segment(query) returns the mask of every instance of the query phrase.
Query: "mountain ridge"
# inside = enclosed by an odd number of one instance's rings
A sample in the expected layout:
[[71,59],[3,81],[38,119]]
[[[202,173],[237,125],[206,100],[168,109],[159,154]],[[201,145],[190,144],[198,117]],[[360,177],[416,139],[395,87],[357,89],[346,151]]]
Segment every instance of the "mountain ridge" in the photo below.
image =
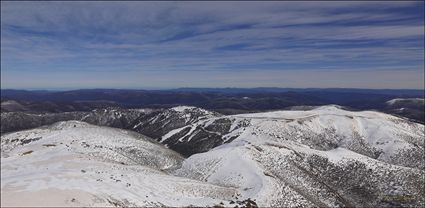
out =
[[[35,129],[2,134],[2,171],[5,166],[7,178],[2,184],[2,192],[11,191],[8,187],[17,183],[11,164],[19,165],[27,160],[29,164],[41,164],[38,158],[48,158],[44,154],[50,155],[58,148],[77,148],[79,154],[88,155],[91,160],[102,161],[110,157],[102,151],[116,151],[147,163],[135,163],[130,160],[117,160],[117,167],[127,169],[136,165],[144,174],[148,178],[137,180],[118,175],[116,171],[96,175],[96,170],[73,168],[67,170],[76,173],[83,181],[87,174],[94,174],[104,180],[110,180],[114,184],[130,183],[140,193],[146,194],[146,200],[136,199],[134,193],[113,192],[107,197],[104,192],[91,190],[88,184],[82,185],[84,190],[101,199],[103,206],[110,206],[116,203],[126,206],[158,206],[162,205],[229,206],[276,206],[280,207],[307,206],[336,206],[365,207],[420,206],[424,204],[424,180],[421,176],[425,173],[424,142],[424,125],[383,113],[371,111],[349,111],[340,106],[330,105],[306,110],[278,111],[259,113],[232,115],[223,115],[193,107],[183,106],[162,110],[138,110],[134,117],[142,118],[143,124],[133,123],[129,126],[143,132],[158,136],[151,138],[157,141],[148,146],[164,145],[163,151],[176,151],[186,157],[172,156],[179,159],[171,159],[173,165],[161,165],[161,161],[154,159],[162,154],[136,146],[131,149],[118,147],[131,144],[133,132],[123,130],[108,130],[79,121],[66,121]],[[170,193],[155,188],[144,180],[161,180],[178,190],[198,190],[193,199],[186,199],[180,192]],[[112,121],[125,117],[125,113],[114,109],[98,110],[92,115],[105,115],[98,118],[105,124],[115,125]],[[72,192],[65,192],[65,198],[56,196],[68,205],[79,203],[93,206],[93,199],[86,199]],[[160,167],[167,175],[158,176],[156,172],[147,172],[142,170],[145,165],[156,168]],[[100,137],[88,132],[77,133],[88,127],[96,130],[96,135],[105,135]],[[165,198],[150,195],[153,189],[158,193],[164,193]],[[213,192],[199,191],[198,187],[209,187]],[[96,159],[90,156],[92,151],[98,152]],[[67,178],[66,173],[61,173],[58,177]],[[74,188],[69,185],[64,185],[66,190]],[[37,173],[32,180],[39,181]],[[54,167],[42,165],[40,169]],[[142,127],[153,126],[149,131]],[[41,177],[51,177],[44,172]],[[153,131],[153,129],[165,129],[162,131]],[[59,133],[65,129],[67,133]],[[58,133],[42,133],[46,131]],[[114,118],[110,120],[102,118]]]

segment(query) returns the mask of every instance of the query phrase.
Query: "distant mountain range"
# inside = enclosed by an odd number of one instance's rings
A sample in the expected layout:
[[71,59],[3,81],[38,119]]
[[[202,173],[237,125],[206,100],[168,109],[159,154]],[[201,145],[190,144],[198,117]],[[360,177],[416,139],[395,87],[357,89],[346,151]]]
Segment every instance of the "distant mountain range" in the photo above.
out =
[[265,88],[181,88],[168,90],[137,90],[115,89],[87,89],[67,91],[34,91],[5,89],[1,90],[2,112],[56,112],[89,111],[94,109],[111,107],[130,108],[168,108],[180,105],[187,105],[199,107],[227,114],[247,113],[286,109],[296,106],[317,106],[333,104],[347,107],[353,110],[376,110],[406,117],[424,123],[423,103],[417,103],[409,104],[405,107],[397,105],[388,105],[387,100],[399,99],[424,98],[424,90],[384,90],[362,89],[317,89]]
[[367,89],[345,88],[287,88],[265,87],[261,87],[257,88],[180,88],[170,90],[173,91],[200,92],[210,92],[233,93],[249,93],[282,92],[330,92],[351,93],[374,94],[381,94],[403,96],[424,96],[424,90],[416,89]]

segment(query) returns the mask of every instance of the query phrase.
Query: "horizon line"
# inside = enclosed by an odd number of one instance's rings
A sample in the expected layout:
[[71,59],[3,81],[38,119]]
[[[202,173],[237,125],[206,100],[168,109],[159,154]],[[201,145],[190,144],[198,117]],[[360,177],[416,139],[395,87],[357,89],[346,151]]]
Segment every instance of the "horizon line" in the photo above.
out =
[[240,89],[244,90],[261,89],[280,89],[285,90],[283,89],[292,90],[290,89],[297,90],[310,90],[308,89],[317,90],[374,90],[400,90],[425,91],[425,85],[423,89],[415,88],[355,88],[333,87],[308,87],[304,88],[288,87],[185,87],[163,88],[154,87],[134,88],[109,88],[105,87],[87,88],[0,88],[0,90],[11,90],[34,91],[67,91],[90,90],[137,90],[156,91],[160,91],[188,89],[188,90],[193,89],[207,89],[205,90],[214,89],[220,90],[229,89]]

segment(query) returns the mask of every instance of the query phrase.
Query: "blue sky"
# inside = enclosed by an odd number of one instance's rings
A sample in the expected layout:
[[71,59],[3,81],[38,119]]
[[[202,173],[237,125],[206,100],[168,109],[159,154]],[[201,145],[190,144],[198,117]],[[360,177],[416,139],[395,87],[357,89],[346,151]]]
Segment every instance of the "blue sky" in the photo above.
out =
[[305,88],[310,87],[385,88],[424,89],[424,2],[356,2],[352,1],[344,2],[165,2],[5,2],[1,1],[1,88],[53,89],[80,88],[164,88],[187,87],[288,87]]

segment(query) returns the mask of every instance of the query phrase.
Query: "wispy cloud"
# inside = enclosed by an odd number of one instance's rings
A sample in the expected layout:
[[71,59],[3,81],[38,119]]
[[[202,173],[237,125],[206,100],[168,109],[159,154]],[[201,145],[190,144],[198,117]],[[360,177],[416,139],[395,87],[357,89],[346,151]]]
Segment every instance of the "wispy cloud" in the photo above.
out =
[[[56,86],[61,88],[61,79],[75,77],[68,87],[127,87],[233,86],[257,86],[302,87],[303,81],[306,87],[423,88],[423,81],[413,77],[423,75],[424,63],[424,2],[418,2],[1,2],[1,49],[2,87],[17,87],[24,86],[43,87],[49,80],[58,79]],[[322,78],[311,81],[300,78],[310,73]],[[412,79],[401,79],[401,74],[408,73]],[[334,77],[339,82],[330,82],[326,76]],[[229,82],[219,77],[231,78],[236,81]],[[284,81],[288,76],[298,80]],[[352,76],[365,78],[353,81]],[[38,79],[24,79],[29,76]],[[366,77],[376,77],[372,81]]]

